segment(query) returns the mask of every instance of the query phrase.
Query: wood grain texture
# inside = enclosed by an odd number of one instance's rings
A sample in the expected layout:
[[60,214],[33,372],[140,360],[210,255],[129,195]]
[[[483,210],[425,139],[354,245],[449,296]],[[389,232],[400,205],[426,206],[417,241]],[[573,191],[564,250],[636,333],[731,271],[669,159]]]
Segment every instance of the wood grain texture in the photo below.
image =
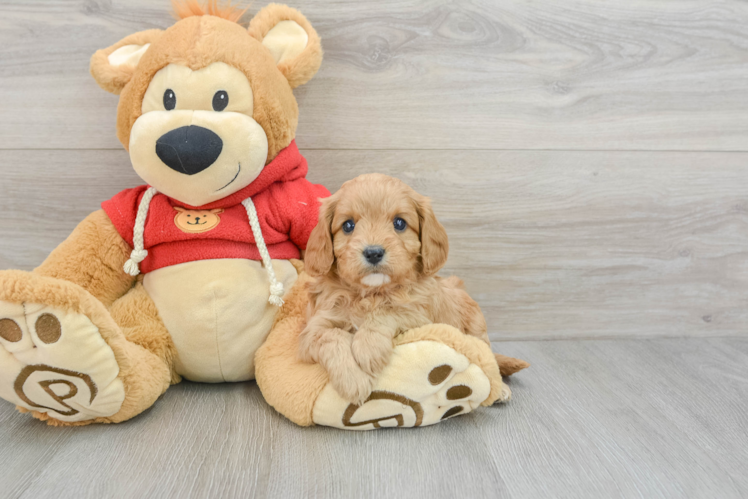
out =
[[432,427],[412,430],[384,430],[362,433],[325,428],[300,428],[279,416],[263,400],[255,383],[210,385],[184,383],[170,389],[150,411],[124,424],[68,429],[51,428],[17,412],[9,403],[0,402],[0,497],[277,497],[288,498],[311,497],[459,497],[745,497],[748,493],[748,376],[748,339],[663,339],[638,341],[509,342],[496,344],[493,349],[531,360],[534,366],[510,380],[515,398],[507,405],[481,409]]
[[[516,338],[554,339],[563,338],[745,335],[748,322],[748,168],[748,153],[465,151],[333,151],[303,150],[310,163],[310,179],[334,191],[346,180],[362,173],[377,171],[400,177],[420,192],[433,198],[436,212],[450,234],[450,260],[442,274],[458,274],[485,311],[493,340]],[[0,167],[5,174],[0,189],[0,267],[28,269],[35,267],[89,213],[119,190],[140,184],[124,151],[58,151],[0,151]]]
[[[748,497],[748,328],[748,2],[736,0],[527,1],[456,0],[301,0],[290,3],[304,12],[322,36],[326,59],[317,77],[296,91],[301,113],[297,141],[310,162],[310,179],[333,189],[361,172],[394,174],[431,198],[451,237],[451,256],[444,272],[462,276],[487,315],[493,340],[510,339],[493,350],[529,360],[534,366],[513,378],[514,401],[420,430],[356,433],[294,426],[267,406],[255,384],[202,385],[185,383],[170,389],[152,409],[125,424],[67,429],[49,428],[0,401],[0,497]],[[135,31],[171,26],[168,0],[4,0],[0,26],[0,269],[35,267],[89,213],[120,190],[140,184],[114,133],[117,98],[98,88],[88,73],[89,56]],[[589,337],[626,340],[569,340]],[[252,3],[254,13],[268,1]],[[567,339],[529,342],[516,339]]]
[[[321,35],[326,57],[318,77],[297,91],[301,112],[298,141],[301,147],[327,149],[557,149],[744,150],[748,147],[748,77],[748,2],[733,0],[640,0],[621,2],[578,0],[559,2],[424,0],[338,1],[302,0],[291,3],[307,15]],[[145,0],[5,0],[0,21],[0,96],[0,148],[119,148],[114,129],[117,98],[99,89],[88,73],[88,61],[95,50],[109,46],[134,31],[171,26],[169,2]],[[252,3],[253,13],[267,2]]]

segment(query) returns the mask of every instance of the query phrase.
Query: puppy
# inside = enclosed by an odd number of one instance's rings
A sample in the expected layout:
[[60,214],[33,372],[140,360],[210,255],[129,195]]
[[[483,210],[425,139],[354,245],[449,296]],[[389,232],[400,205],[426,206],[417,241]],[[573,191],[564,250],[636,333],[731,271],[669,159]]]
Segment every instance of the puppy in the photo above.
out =
[[310,283],[307,324],[300,337],[300,358],[307,362],[318,362],[327,370],[331,382],[340,395],[354,403],[362,403],[370,394],[376,377],[387,363],[393,350],[393,337],[407,330],[433,323],[449,324],[490,344],[485,320],[477,303],[467,293],[458,277],[443,279],[433,276],[445,264],[448,254],[448,238],[444,228],[435,217],[429,199],[417,193],[400,180],[380,174],[367,174],[346,182],[338,192],[323,201],[318,222],[308,241],[305,257],[305,270],[316,279]]

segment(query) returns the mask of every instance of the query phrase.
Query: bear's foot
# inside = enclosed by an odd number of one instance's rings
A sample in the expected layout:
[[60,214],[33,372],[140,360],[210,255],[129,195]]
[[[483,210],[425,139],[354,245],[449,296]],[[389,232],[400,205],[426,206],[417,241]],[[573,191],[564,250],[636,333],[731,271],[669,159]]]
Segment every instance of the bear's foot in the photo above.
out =
[[0,397],[14,403],[22,410],[32,411],[40,419],[52,418],[64,422],[79,422],[113,415],[118,412],[125,398],[124,386],[118,375],[120,370],[111,347],[103,339],[97,326],[86,315],[73,311],[31,302],[16,303],[0,300]]
[[[479,341],[460,334],[452,345],[442,340],[453,340],[454,334],[445,325],[430,325],[408,339],[400,339],[400,343],[395,348],[390,362],[377,379],[373,391],[366,401],[359,405],[353,404],[341,397],[330,384],[324,388],[314,404],[313,419],[315,424],[337,427],[350,430],[368,430],[383,427],[417,427],[435,424],[445,419],[470,412],[480,405],[509,400],[512,392],[502,381],[489,347]],[[476,352],[481,352],[485,359],[478,360]],[[470,350],[471,359],[463,353],[466,349]]]
[[[323,425],[349,430],[368,430],[386,427],[415,427],[435,424],[453,416],[465,414],[479,406],[489,406],[496,402],[510,400],[511,392],[503,382],[497,359],[486,342],[443,324],[431,324],[405,332],[394,339],[394,351],[389,363],[374,382],[373,391],[361,405],[353,404],[339,395],[332,386],[326,370],[320,364],[306,363],[299,359],[299,334],[304,327],[308,297],[306,287],[311,278],[302,272],[295,285],[285,298],[286,302],[265,342],[255,354],[256,380],[267,402],[287,418],[300,426]],[[507,375],[528,365],[524,362],[501,356]]]

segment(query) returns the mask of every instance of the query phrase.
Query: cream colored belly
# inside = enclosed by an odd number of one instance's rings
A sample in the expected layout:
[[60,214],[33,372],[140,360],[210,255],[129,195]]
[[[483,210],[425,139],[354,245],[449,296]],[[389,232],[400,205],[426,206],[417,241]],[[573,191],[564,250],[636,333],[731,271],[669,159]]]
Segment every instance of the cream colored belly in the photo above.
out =
[[[267,302],[269,295],[269,279],[260,262],[242,259],[217,259],[186,263],[164,268],[148,273],[144,278],[143,284],[155,304],[174,342],[177,352],[176,371],[186,379],[202,382],[242,381],[254,378],[254,355],[270,331],[278,309]],[[290,262],[285,260],[274,260],[273,265],[277,278],[288,292],[297,277],[297,272]]]

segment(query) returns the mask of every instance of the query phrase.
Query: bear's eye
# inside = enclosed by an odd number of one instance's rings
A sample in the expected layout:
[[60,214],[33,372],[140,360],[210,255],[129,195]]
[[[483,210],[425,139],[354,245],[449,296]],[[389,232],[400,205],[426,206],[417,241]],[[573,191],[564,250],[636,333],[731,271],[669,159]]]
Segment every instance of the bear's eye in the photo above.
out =
[[167,89],[164,94],[163,99],[164,108],[167,110],[173,110],[176,105],[176,96],[173,90]]
[[229,101],[229,97],[226,91],[221,90],[221,91],[216,92],[213,98],[212,105],[214,110],[218,112],[223,111],[227,106]]
[[342,228],[344,232],[344,233],[349,234],[354,230],[355,226],[355,223],[351,218],[343,223]]
[[401,232],[405,230],[407,226],[407,224],[405,220],[399,217],[396,217],[393,222],[394,227],[396,231]]

